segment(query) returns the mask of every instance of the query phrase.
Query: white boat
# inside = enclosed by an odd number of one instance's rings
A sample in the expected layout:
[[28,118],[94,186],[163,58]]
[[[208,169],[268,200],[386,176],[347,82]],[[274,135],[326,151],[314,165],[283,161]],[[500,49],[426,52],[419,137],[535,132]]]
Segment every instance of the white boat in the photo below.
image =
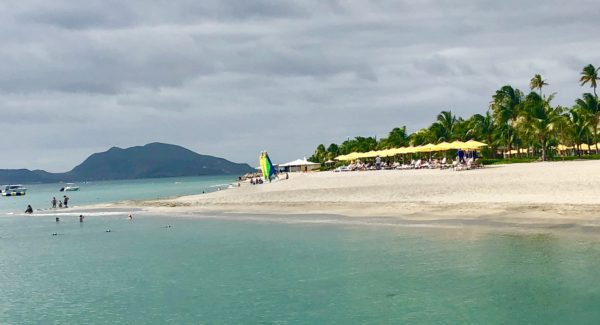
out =
[[64,187],[62,187],[59,191],[63,192],[64,191],[78,191],[79,189],[80,188],[73,183],[66,183]]
[[22,186],[24,185],[16,184],[14,185],[5,185],[3,189],[1,190],[0,191],[3,197],[4,196],[24,196],[26,193],[27,189]]

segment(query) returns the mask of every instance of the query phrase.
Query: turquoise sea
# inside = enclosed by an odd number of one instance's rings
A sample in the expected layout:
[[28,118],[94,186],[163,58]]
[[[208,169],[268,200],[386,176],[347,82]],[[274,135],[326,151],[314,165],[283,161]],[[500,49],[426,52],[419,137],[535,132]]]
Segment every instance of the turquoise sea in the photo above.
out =
[[129,222],[124,215],[92,216],[81,223],[73,216],[64,216],[58,224],[53,217],[4,216],[0,218],[0,324],[11,324],[366,324],[594,324],[600,321],[600,243],[594,231],[579,234],[544,231],[491,230],[443,226],[430,228],[401,225],[384,226],[359,224],[347,218],[326,216],[242,216],[212,215],[189,217],[142,215]]
[[151,179],[108,181],[77,183],[81,190],[70,192],[59,192],[60,188],[64,187],[65,183],[43,184],[23,184],[28,190],[26,195],[22,197],[0,197],[0,215],[9,213],[22,214],[29,204],[36,210],[46,210],[50,208],[53,196],[58,200],[63,199],[63,195],[70,197],[69,206],[74,207],[91,204],[104,203],[126,200],[137,200],[163,198],[210,192],[223,188],[236,181],[236,176],[228,176],[207,176]]

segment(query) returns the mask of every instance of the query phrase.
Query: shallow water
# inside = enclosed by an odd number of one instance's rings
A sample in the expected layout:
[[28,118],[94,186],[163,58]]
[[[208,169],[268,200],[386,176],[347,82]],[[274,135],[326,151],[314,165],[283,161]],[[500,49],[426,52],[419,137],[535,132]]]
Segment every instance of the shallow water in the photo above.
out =
[[0,215],[9,213],[22,214],[29,203],[35,210],[42,209],[50,209],[53,196],[60,201],[65,194],[70,198],[69,205],[72,207],[76,206],[112,202],[126,200],[132,200],[153,199],[203,193],[215,191],[219,188],[225,188],[229,184],[235,181],[237,177],[230,176],[207,176],[132,180],[104,181],[83,183],[77,184],[81,190],[72,192],[59,192],[60,188],[64,187],[65,183],[41,184],[30,184],[25,186],[28,190],[26,195],[22,197],[0,197]]
[[565,234],[496,232],[468,229],[427,229],[400,227],[354,226],[342,222],[325,224],[295,223],[292,217],[283,217],[284,223],[255,219],[251,221],[141,216],[130,222],[122,215],[89,216],[82,225],[75,217],[64,216],[58,224],[53,217],[3,217],[0,222],[0,323],[129,323],[160,324],[167,323],[385,323],[471,323],[475,324],[544,323],[596,323],[600,318],[600,245],[594,236]]

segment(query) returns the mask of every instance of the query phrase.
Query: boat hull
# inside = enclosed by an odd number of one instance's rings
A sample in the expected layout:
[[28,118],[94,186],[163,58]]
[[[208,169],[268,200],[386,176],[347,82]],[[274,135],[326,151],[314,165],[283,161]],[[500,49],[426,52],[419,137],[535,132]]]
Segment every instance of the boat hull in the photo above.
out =
[[2,196],[6,197],[17,196],[25,196],[26,194],[26,192],[24,191],[16,191],[18,192],[13,191],[11,192],[2,192]]

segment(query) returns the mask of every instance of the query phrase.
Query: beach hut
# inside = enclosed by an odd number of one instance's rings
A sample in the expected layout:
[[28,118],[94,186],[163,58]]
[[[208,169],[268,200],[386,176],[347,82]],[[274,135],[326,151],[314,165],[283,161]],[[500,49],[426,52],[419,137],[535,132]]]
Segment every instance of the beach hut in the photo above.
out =
[[307,161],[305,157],[304,159],[299,159],[282,164],[279,165],[280,171],[289,172],[300,172],[311,171],[320,168],[320,164],[308,161]]

